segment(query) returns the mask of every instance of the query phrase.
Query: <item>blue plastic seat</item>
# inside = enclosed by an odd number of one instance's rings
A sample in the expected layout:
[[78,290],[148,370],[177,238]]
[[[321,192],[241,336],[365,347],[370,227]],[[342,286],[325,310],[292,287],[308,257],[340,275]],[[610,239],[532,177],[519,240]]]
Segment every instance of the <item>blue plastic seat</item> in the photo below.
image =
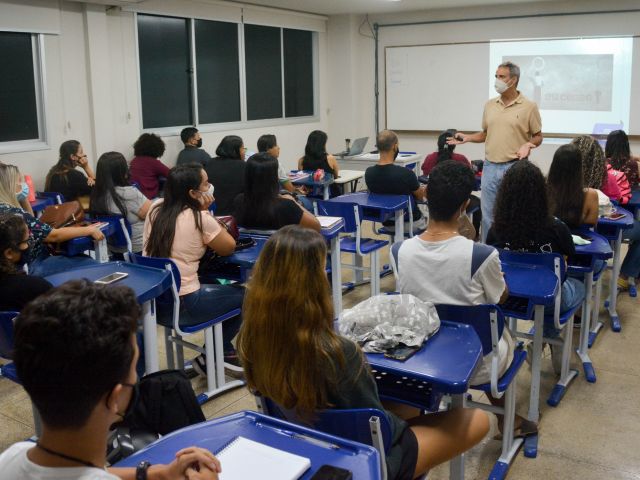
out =
[[351,264],[343,264],[344,267],[357,271],[361,271],[365,269],[357,264],[356,260],[356,256],[362,257],[368,255],[370,256],[370,278],[371,296],[380,294],[380,268],[379,251],[390,243],[388,241],[368,238],[362,238],[361,231],[362,207],[356,203],[346,202],[338,202],[322,201],[320,200],[316,202],[317,211],[321,215],[325,215],[339,217],[343,217],[345,225],[343,231],[351,235],[340,238],[340,249],[342,253],[351,253],[355,261]]
[[[129,255],[132,263],[170,271],[172,275],[172,288],[163,294],[154,301],[158,312],[171,313],[169,317],[172,321],[167,321],[162,318],[157,322],[164,327],[168,369],[174,368],[174,355],[173,344],[176,345],[177,364],[181,369],[184,365],[183,346],[206,355],[207,391],[197,397],[200,405],[222,392],[245,385],[244,381],[238,380],[227,382],[225,376],[225,365],[232,370],[243,371],[240,367],[224,363],[224,356],[222,340],[222,322],[240,315],[241,309],[234,309],[224,314],[201,323],[188,325],[180,323],[180,298],[178,292],[180,287],[181,277],[178,269],[172,259],[149,257],[133,254]],[[204,348],[190,342],[185,341],[182,337],[196,333],[204,330],[205,342]]]
[[133,253],[131,239],[131,224],[121,215],[92,215],[93,219],[100,222],[107,222],[113,224],[115,227],[115,233],[108,238],[108,245],[119,249],[126,248],[126,252]]
[[[490,411],[501,413],[504,417],[503,429],[502,450],[501,456],[495,464],[489,478],[494,479],[500,479],[505,477],[511,463],[523,444],[523,438],[514,439],[513,430],[515,420],[516,396],[516,377],[526,358],[527,354],[521,343],[514,351],[513,360],[504,373],[499,377],[499,364],[498,343],[503,334],[505,327],[505,317],[499,306],[493,305],[461,306],[441,304],[435,306],[441,321],[448,321],[462,323],[472,326],[480,339],[483,349],[483,356],[491,355],[491,363],[490,382],[471,386],[472,389],[480,390],[491,395],[495,398],[505,397],[504,407],[491,407]],[[472,405],[480,408],[487,409],[487,405],[479,402],[467,401],[467,405]]]
[[[387,479],[386,456],[392,441],[392,435],[390,423],[385,413],[379,409],[367,408],[363,409],[329,409],[316,412],[312,428],[332,435],[372,446],[377,449],[380,455],[382,478]],[[302,421],[293,411],[282,408],[270,399],[256,394],[257,407],[260,412],[273,417],[308,426],[306,422]]]

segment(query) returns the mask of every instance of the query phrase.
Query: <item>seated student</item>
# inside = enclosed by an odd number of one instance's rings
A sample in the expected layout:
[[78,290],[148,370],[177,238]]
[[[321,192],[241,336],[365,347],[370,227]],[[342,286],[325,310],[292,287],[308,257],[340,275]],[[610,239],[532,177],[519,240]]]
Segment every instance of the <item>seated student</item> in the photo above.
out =
[[574,144],[563,145],[556,150],[547,178],[547,184],[548,196],[551,207],[551,213],[566,224],[570,229],[575,229],[584,224],[593,226],[597,223],[599,210],[598,203],[598,193],[594,188],[584,188],[582,158],[580,152]]
[[260,137],[257,142],[258,153],[266,153],[278,160],[278,177],[281,188],[288,191],[294,194],[296,190],[285,171],[280,164],[279,160],[280,148],[277,143],[276,135],[266,134]]
[[202,146],[202,139],[198,130],[193,127],[187,127],[182,130],[180,135],[182,141],[185,146],[183,150],[178,155],[176,163],[176,166],[185,164],[196,163],[205,167],[211,158],[207,152],[201,148]]
[[234,202],[234,216],[239,226],[251,229],[276,230],[286,225],[297,224],[320,232],[321,228],[319,221],[310,213],[297,203],[294,197],[288,194],[279,194],[278,167],[277,159],[266,153],[259,153],[252,156],[247,160],[245,172],[245,192],[237,196]]
[[[487,244],[510,250],[535,253],[560,253],[565,257],[575,255],[575,247],[568,227],[560,220],[551,215],[544,177],[539,168],[527,160],[519,160],[505,175],[497,194],[494,222],[487,235]],[[561,312],[564,312],[582,303],[585,293],[584,285],[580,280],[567,276],[562,285],[561,293]],[[553,313],[553,306],[546,308],[547,313]]]
[[132,411],[137,398],[138,387],[135,366],[139,354],[134,336],[141,313],[133,291],[124,286],[98,286],[86,280],[69,282],[39,297],[26,307],[16,321],[14,358],[18,376],[42,418],[43,432],[36,442],[18,442],[0,454],[0,470],[2,478],[86,480],[91,479],[188,479],[216,480],[221,469],[219,461],[206,449],[189,447],[176,452],[176,458],[168,465],[141,465],[136,468],[105,468],[108,436],[111,425],[119,421]]
[[607,161],[615,170],[623,172],[625,174],[631,189],[637,189],[640,181],[640,158],[631,155],[628,137],[626,133],[622,130],[615,130],[608,135],[605,147],[605,154]]
[[[208,209],[214,200],[212,193],[213,187],[209,182],[205,170],[196,163],[172,168],[167,178],[164,199],[153,204],[145,221],[144,230],[144,255],[153,257],[170,258],[174,261],[181,275],[180,296],[180,322],[186,324],[202,323],[241,306],[244,293],[243,289],[233,285],[201,285],[198,276],[199,263],[208,248],[223,256],[231,255],[234,251],[236,243],[232,236],[222,227]],[[223,322],[223,339],[226,363],[235,362],[235,350],[231,343],[238,330],[241,319],[237,318]],[[194,363],[194,368],[203,375],[206,370],[203,356],[199,357]]]
[[[392,131],[384,130],[377,135],[376,144],[380,158],[378,164],[367,168],[365,175],[365,180],[368,190],[373,193],[385,194],[412,195],[416,200],[421,201],[425,200],[426,190],[425,185],[421,186],[414,172],[404,167],[393,164],[399,152],[398,136]],[[413,207],[413,220],[415,229],[423,229],[426,221],[414,202]],[[394,220],[383,223],[390,229],[395,228]],[[405,222],[408,222],[408,216],[405,214]]]
[[242,138],[234,135],[224,136],[216,150],[217,157],[211,159],[205,168],[207,175],[211,182],[215,186],[216,196],[216,214],[220,216],[231,215],[233,211],[233,202],[237,195],[244,192],[245,166],[245,154],[246,150]]
[[[327,173],[333,175],[334,179],[339,177],[339,167],[336,158],[332,155],[327,153],[326,148],[328,138],[326,133],[316,129],[309,134],[305,148],[305,155],[298,160],[298,169],[314,171],[320,169],[324,170]],[[341,194],[339,185],[333,184],[330,187],[330,194],[332,197]]]
[[[466,165],[447,160],[437,164],[430,174],[428,202],[429,220],[427,230],[421,234],[403,242],[398,252],[397,267],[399,289],[401,293],[413,295],[424,301],[439,304],[467,305],[498,304],[506,300],[508,293],[501,269],[501,263],[497,251],[493,248],[473,241],[458,234],[458,218],[463,215],[475,184],[475,178],[471,170]],[[509,331],[505,329],[499,341],[499,375],[503,374],[511,363],[513,356],[514,343]],[[490,382],[491,355],[487,355],[471,381],[475,385]],[[537,425],[517,415],[514,428],[517,435],[531,435],[537,433]],[[496,405],[504,403],[489,396],[489,400]],[[499,416],[499,427],[502,431],[502,418]]]
[[82,255],[71,257],[60,255],[51,255],[47,244],[53,244],[70,240],[77,237],[89,236],[98,241],[105,237],[100,230],[92,226],[74,226],[59,228],[54,228],[40,221],[22,208],[16,196],[23,190],[22,176],[16,166],[1,164],[0,169],[0,213],[7,213],[21,216],[28,227],[29,233],[29,247],[22,256],[31,274],[45,277],[49,275],[88,264],[95,264],[94,260],[89,257]]
[[423,416],[416,411],[414,416],[406,420],[385,409],[378,395],[376,385],[360,348],[353,342],[337,335],[333,327],[334,315],[325,268],[326,258],[326,243],[319,233],[296,226],[287,226],[275,233],[266,243],[252,274],[244,306],[245,319],[238,338],[238,350],[249,388],[259,392],[290,412],[299,421],[311,423],[315,412],[326,409],[376,408],[385,412],[392,429],[392,444],[387,454],[388,479],[411,479],[473,447],[486,435],[489,427],[487,414],[477,409],[460,409]]
[[160,183],[159,180],[162,176],[166,178],[169,172],[169,168],[158,159],[165,153],[165,144],[159,136],[151,133],[144,133],[138,138],[134,144],[134,157],[130,163],[130,181],[138,184],[141,192],[149,199],[153,199],[159,196]]
[[[95,182],[95,175],[91,167],[80,143],[75,140],[68,140],[61,144],[59,150],[59,161],[49,171],[46,177],[45,184],[45,191],[61,193],[66,201],[78,200],[78,197],[89,195]],[[79,166],[84,170],[85,174],[83,174],[75,168]]]
[[51,288],[51,284],[40,276],[25,275],[21,268],[27,259],[25,254],[29,248],[29,232],[22,216],[10,213],[0,213],[0,285],[0,311],[21,311],[26,304]]
[[621,193],[614,173],[607,169],[607,163],[602,149],[597,141],[592,137],[588,135],[583,135],[573,139],[571,143],[577,147],[581,154],[583,165],[583,172],[584,188],[590,188],[597,189],[601,191],[612,200],[617,201],[621,198]]
[[[131,227],[131,234],[132,252],[137,253],[142,252],[142,240],[144,220],[152,203],[135,187],[129,184],[129,170],[126,160],[120,152],[106,152],[99,158],[97,166],[97,180],[91,195],[90,206],[91,213],[105,215],[121,215],[128,221]],[[110,247],[114,252],[123,253],[126,249],[119,250],[115,247]]]
[[[466,156],[454,152],[455,144],[448,144],[447,139],[455,136],[458,131],[454,129],[449,129],[439,135],[437,143],[438,151],[428,155],[422,165],[421,169],[424,176],[429,176],[432,169],[439,163],[450,159],[469,167],[470,169],[474,169]],[[472,216],[472,221],[476,232],[480,232],[480,226],[482,218],[482,212],[480,206],[480,198],[474,195],[471,195],[468,210],[475,210]]]

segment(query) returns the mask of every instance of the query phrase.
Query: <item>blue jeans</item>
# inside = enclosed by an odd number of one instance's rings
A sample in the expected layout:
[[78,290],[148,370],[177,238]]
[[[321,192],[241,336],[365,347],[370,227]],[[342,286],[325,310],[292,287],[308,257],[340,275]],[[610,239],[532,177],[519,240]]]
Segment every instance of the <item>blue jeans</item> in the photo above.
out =
[[636,279],[640,276],[640,222],[636,220],[632,228],[623,231],[623,238],[630,240],[629,248],[621,266],[621,273],[629,277]]
[[41,255],[34,260],[29,266],[29,274],[44,277],[65,271],[72,270],[81,267],[93,265],[97,265],[99,263],[90,257],[81,255],[70,257],[59,255],[54,256],[50,255]]
[[[232,285],[224,285],[202,284],[199,290],[181,297],[180,320],[180,325],[191,325],[208,321],[241,306],[243,301],[244,293],[244,288]],[[241,315],[222,322],[224,352],[231,352],[235,350],[230,341],[238,334],[241,323]]]
[[[561,316],[565,312],[580,305],[584,301],[585,295],[585,287],[582,281],[573,277],[567,277],[563,283],[561,289],[561,301],[560,312]],[[557,337],[559,333],[555,328],[552,322],[550,323],[545,322],[544,331],[544,336],[553,338]],[[553,315],[554,311],[554,306],[553,305],[545,307],[545,315]]]
[[481,241],[486,243],[486,238],[489,230],[493,222],[494,214],[495,201],[502,179],[509,168],[515,164],[515,162],[499,163],[495,163],[485,160],[483,166],[481,181],[481,204],[482,218]]

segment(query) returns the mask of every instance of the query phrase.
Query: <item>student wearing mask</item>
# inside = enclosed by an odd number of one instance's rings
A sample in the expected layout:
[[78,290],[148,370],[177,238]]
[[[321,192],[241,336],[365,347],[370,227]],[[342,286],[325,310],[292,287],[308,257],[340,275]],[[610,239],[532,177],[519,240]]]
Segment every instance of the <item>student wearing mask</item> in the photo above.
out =
[[[95,175],[89,163],[86,155],[80,142],[73,140],[68,140],[61,144],[59,151],[59,159],[56,165],[51,168],[46,177],[45,184],[45,191],[50,192],[56,192],[62,194],[66,202],[76,200],[80,197],[89,195],[95,182]],[[75,168],[80,167],[84,170],[84,174]]]
[[202,149],[202,138],[198,130],[193,127],[187,127],[181,131],[180,136],[185,148],[178,154],[176,166],[194,163],[199,164],[205,168],[211,157],[206,151]]
[[141,463],[137,468],[106,468],[107,438],[111,425],[123,419],[134,407],[139,389],[135,366],[139,355],[135,335],[141,312],[133,290],[122,286],[101,286],[83,280],[69,282],[37,298],[24,309],[16,321],[14,359],[19,379],[42,418],[43,432],[36,442],[18,442],[0,454],[0,470],[3,479],[102,480],[167,479],[216,480],[221,469],[219,461],[207,450],[190,446],[177,452],[175,458],[169,465]]

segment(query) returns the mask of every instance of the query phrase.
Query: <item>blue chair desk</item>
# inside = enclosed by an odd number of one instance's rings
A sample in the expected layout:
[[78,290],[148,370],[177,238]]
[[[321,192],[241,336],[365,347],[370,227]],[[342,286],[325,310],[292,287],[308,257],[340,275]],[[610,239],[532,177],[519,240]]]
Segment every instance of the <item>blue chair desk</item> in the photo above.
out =
[[[207,449],[215,454],[229,442],[239,436],[310,459],[311,467],[300,479],[309,480],[321,466],[327,464],[351,471],[354,480],[381,480],[379,453],[373,447],[347,440],[254,412],[244,411],[181,429],[166,436],[118,463],[115,467],[135,467],[140,461],[145,460],[153,464],[162,463],[170,463],[178,450],[193,445]],[[255,478],[260,478],[260,472],[256,472]],[[222,467],[224,473],[224,461]]]
[[631,198],[627,204],[625,205],[629,211],[633,214],[635,219],[640,220],[640,189],[635,189],[637,190],[633,190]]
[[47,197],[37,197],[33,202],[29,202],[35,215],[38,217],[39,215],[47,206],[54,205],[55,201],[51,198]]
[[293,179],[292,182],[295,185],[304,186],[314,188],[322,188],[322,197],[324,200],[328,200],[330,195],[329,189],[330,185],[334,183],[334,179],[333,175],[329,173],[325,173],[325,176],[323,180],[319,181],[314,180],[313,177],[314,171],[310,171],[304,170],[304,173],[310,174],[308,176],[300,179]]
[[363,219],[381,223],[391,217],[395,217],[395,231],[394,242],[398,242],[404,240],[404,212],[408,207],[408,195],[391,195],[377,194],[365,192],[358,192],[335,197],[329,200],[331,202],[339,202],[356,203],[363,208]]
[[114,234],[116,231],[116,227],[114,224],[104,222],[107,224],[101,227],[101,229],[105,237],[103,240],[98,241],[89,236],[79,237],[75,238],[63,243],[61,246],[64,255],[69,256],[79,255],[88,250],[94,250],[95,254],[95,259],[101,263],[109,262],[109,253],[106,238]]
[[608,302],[605,303],[610,317],[611,327],[614,332],[621,332],[621,326],[619,317],[616,310],[617,296],[617,282],[620,271],[621,263],[621,250],[623,230],[629,229],[633,227],[634,221],[633,215],[628,211],[620,207],[615,207],[613,212],[622,214],[625,216],[616,220],[604,217],[600,217],[596,227],[596,231],[607,239],[611,244],[613,252],[613,258],[612,271],[610,281],[610,290]]
[[126,277],[112,285],[125,285],[133,290],[138,301],[142,305],[143,313],[143,328],[145,352],[145,361],[146,373],[151,373],[159,370],[155,309],[151,308],[152,301],[172,286],[171,273],[167,271],[118,261],[98,264],[58,273],[45,278],[54,286],[58,286],[70,280],[83,279],[94,281],[115,272],[128,273]]
[[[611,247],[607,239],[597,233],[583,229],[578,232],[584,236],[590,237],[591,243],[587,245],[575,245],[576,255],[569,258],[567,272],[583,274],[585,286],[585,298],[582,315],[583,320],[580,329],[580,338],[577,353],[582,363],[586,379],[592,383],[596,381],[595,371],[587,350],[596,338],[590,334],[590,329],[599,322],[598,317],[602,282],[601,277],[602,271],[596,273],[595,266],[597,260],[605,261],[613,255]],[[593,307],[591,302],[594,280],[596,284],[596,293],[594,298]]]
[[[538,422],[539,418],[540,377],[544,318],[544,308],[548,305],[553,305],[560,286],[556,275],[548,269],[532,265],[513,263],[509,263],[502,261],[502,267],[509,293],[509,297],[505,304],[500,305],[506,317],[534,320],[534,327],[531,383],[528,419],[534,422]],[[538,436],[530,436],[525,441],[524,453],[528,457],[536,457]]]
[[[386,358],[383,354],[366,353],[367,357],[378,383],[380,379],[376,378],[390,374],[396,376],[405,377],[425,383],[425,388],[429,389],[438,401],[432,402],[435,406],[439,401],[437,394],[451,394],[453,407],[463,407],[463,396],[467,390],[471,379],[482,358],[482,345],[478,336],[472,326],[442,320],[440,329],[434,336],[427,340],[419,351],[404,362]],[[460,455],[450,462],[450,479],[464,479],[464,456]],[[379,391],[381,398],[401,400],[402,392],[382,387],[380,382]]]

